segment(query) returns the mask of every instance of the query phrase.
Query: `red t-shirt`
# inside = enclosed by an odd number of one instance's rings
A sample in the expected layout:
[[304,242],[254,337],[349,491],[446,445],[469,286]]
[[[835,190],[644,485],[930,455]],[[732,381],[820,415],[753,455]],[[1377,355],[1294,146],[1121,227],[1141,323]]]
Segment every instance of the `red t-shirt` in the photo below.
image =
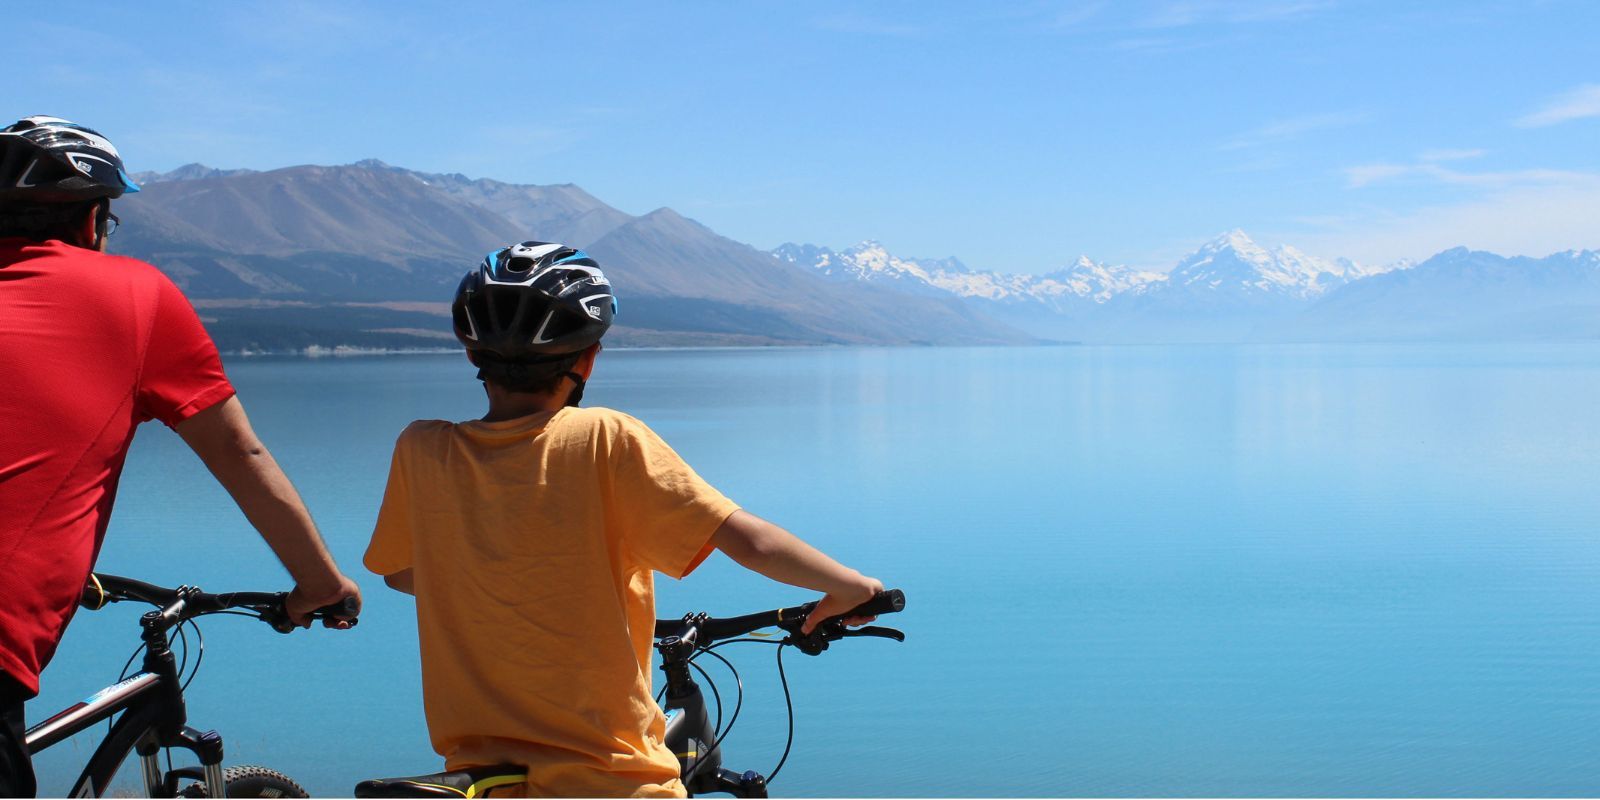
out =
[[160,271],[145,263],[50,241],[42,243],[0,238],[0,669],[36,693],[39,673],[51,658],[79,599],[106,529],[125,456],[138,423],[155,418],[171,427],[234,394],[216,349],[185,296]]

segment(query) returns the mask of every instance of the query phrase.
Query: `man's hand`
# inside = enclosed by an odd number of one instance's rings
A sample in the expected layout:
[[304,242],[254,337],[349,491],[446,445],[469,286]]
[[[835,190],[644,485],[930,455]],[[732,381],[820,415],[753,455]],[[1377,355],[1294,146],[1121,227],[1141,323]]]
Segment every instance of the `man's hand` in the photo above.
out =
[[[829,618],[843,614],[870,600],[885,589],[883,584],[876,579],[858,575],[859,582],[840,591],[830,592],[819,601],[802,626],[802,633],[809,634],[823,621]],[[866,617],[847,617],[844,621],[847,626],[865,625],[875,620],[874,616]]]
[[[303,628],[309,627],[312,621],[309,615],[320,608],[341,603],[347,598],[354,598],[357,613],[361,606],[361,593],[356,583],[341,574],[336,584],[313,591],[299,584],[289,593],[285,603],[289,618],[296,625]],[[324,618],[323,623],[326,628],[345,630],[353,627],[355,616]]]

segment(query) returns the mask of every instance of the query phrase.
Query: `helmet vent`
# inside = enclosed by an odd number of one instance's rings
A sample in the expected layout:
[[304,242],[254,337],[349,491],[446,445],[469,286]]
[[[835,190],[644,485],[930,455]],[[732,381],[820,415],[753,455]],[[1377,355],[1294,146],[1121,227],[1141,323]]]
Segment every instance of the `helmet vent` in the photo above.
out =
[[515,327],[515,319],[522,303],[522,298],[518,293],[503,291],[491,293],[490,311],[493,319],[494,327],[501,329],[510,329]]
[[560,339],[576,332],[583,327],[587,320],[564,309],[554,309],[554,313],[549,321],[543,328],[543,337],[550,339]]

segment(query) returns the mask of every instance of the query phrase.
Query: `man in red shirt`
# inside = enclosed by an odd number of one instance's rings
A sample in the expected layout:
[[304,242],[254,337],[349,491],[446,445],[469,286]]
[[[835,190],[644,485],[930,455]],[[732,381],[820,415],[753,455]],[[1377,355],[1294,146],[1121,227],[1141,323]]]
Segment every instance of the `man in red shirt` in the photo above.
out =
[[49,663],[76,605],[103,539],[125,456],[137,425],[154,418],[175,430],[210,469],[287,568],[295,584],[288,601],[291,617],[303,624],[311,610],[360,595],[356,585],[338,570],[295,489],[255,434],[222,368],[218,352],[186,298],[159,270],[138,260],[104,254],[107,237],[116,224],[109,201],[135,190],[113,145],[94,131],[57,118],[32,116],[0,131],[0,797],[31,797],[37,788],[23,738],[23,703],[38,693],[40,671]]

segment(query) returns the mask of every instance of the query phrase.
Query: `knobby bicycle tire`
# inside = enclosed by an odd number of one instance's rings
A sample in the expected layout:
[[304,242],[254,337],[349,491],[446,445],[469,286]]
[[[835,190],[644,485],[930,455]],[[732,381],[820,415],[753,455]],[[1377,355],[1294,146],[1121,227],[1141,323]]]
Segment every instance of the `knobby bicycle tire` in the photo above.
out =
[[[309,794],[297,782],[280,772],[257,765],[227,766],[223,773],[226,798],[310,798]],[[206,798],[213,797],[208,786],[203,782],[195,782],[178,791],[178,796],[188,798]]]

